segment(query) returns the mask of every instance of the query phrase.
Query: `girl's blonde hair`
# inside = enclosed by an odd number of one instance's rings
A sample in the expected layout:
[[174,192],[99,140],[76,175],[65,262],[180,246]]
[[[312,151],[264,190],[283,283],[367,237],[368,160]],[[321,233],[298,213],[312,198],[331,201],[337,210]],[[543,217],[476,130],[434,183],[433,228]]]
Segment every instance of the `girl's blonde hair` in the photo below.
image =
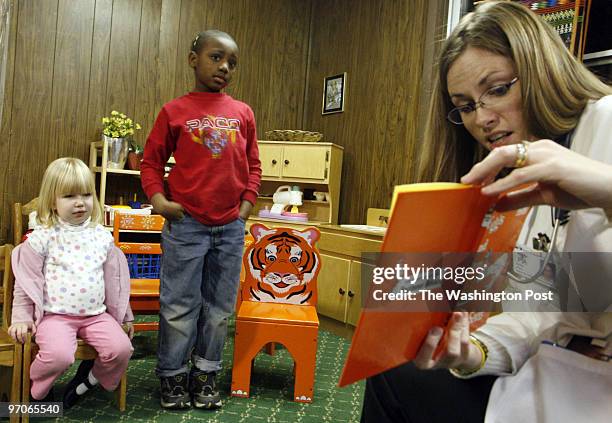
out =
[[556,138],[575,128],[588,101],[612,94],[612,88],[602,82],[573,57],[553,28],[526,7],[517,3],[504,1],[484,2],[473,12],[465,16],[442,45],[425,131],[425,140],[418,164],[417,179],[422,182],[448,180],[457,180],[486,155],[486,150],[476,142],[463,125],[453,125],[446,121],[447,114],[454,107],[448,94],[447,75],[450,68],[457,58],[469,47],[479,48],[512,59],[520,83],[523,115],[530,134],[539,138]]
[[93,196],[93,208],[91,218],[92,224],[96,224],[101,223],[102,215],[102,210],[96,194],[95,184],[93,175],[84,162],[77,158],[69,158],[58,158],[47,167],[44,174],[39,195],[39,200],[37,208],[37,220],[39,224],[48,227],[55,225],[59,222],[55,204],[58,197],[69,194],[83,194],[88,193]]

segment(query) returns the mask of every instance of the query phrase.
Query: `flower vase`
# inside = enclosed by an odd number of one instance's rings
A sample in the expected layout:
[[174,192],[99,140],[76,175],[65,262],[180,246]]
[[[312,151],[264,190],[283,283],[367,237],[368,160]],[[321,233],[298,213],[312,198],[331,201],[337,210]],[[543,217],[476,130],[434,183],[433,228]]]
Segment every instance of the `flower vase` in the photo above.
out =
[[133,151],[128,152],[127,164],[129,169],[132,170],[140,170],[140,164],[142,160],[143,156],[143,154],[141,153],[137,153]]
[[128,154],[129,144],[129,138],[117,138],[109,137],[103,134],[103,138],[107,145],[108,151],[108,155],[107,168],[116,169],[123,169],[125,166]]

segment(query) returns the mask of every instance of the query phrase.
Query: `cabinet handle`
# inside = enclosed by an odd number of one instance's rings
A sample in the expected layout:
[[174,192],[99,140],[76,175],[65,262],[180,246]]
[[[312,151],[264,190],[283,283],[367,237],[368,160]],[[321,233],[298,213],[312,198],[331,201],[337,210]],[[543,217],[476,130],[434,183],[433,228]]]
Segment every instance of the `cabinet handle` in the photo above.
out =
[[273,159],[272,162],[273,165],[276,165],[277,164],[277,160],[275,159]]
[[343,288],[339,288],[338,292],[339,292],[340,295],[344,295],[346,292]]
[[289,165],[290,161],[286,159],[285,161],[284,159],[284,164],[287,165]]
[[348,291],[348,295],[351,299],[352,298],[355,296],[355,293],[350,290]]

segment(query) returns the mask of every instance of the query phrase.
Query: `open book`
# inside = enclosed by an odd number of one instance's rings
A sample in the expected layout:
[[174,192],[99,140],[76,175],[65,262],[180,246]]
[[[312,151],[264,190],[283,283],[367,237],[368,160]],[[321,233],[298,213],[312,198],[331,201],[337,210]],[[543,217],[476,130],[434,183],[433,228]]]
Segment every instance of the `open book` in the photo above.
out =
[[[427,183],[396,186],[394,193],[388,227],[381,249],[381,253],[439,253],[512,252],[528,211],[524,209],[503,213],[491,211],[498,198],[481,195],[479,187],[453,183]],[[370,308],[364,303],[339,384],[343,386],[403,364],[413,359],[431,327],[436,326],[448,329],[450,311],[419,312]],[[471,330],[483,324],[488,313],[471,313]],[[365,295],[370,295],[375,286],[371,283],[369,287],[362,286],[366,291]],[[441,343],[445,342],[447,329]]]

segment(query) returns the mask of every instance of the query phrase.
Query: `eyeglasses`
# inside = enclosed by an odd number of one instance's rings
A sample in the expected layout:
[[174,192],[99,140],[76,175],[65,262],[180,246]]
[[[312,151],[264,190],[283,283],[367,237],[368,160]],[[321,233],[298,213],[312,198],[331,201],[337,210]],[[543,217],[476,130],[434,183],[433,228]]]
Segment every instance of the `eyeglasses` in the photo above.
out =
[[518,75],[508,83],[494,86],[485,91],[480,97],[478,101],[466,104],[453,108],[447,115],[447,120],[456,125],[463,125],[465,116],[468,116],[478,108],[486,106],[489,108],[498,106],[502,103],[504,98],[508,93],[512,85],[516,83],[519,80]]

